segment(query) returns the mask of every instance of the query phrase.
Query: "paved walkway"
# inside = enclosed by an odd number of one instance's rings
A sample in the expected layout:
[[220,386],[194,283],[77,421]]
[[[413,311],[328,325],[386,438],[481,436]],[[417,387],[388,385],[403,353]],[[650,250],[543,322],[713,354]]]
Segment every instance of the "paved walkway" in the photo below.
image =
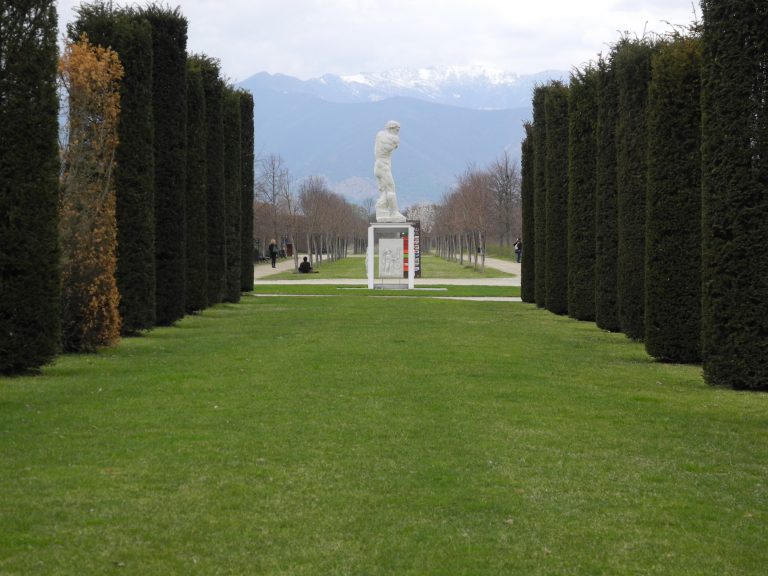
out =
[[[312,285],[363,285],[367,283],[363,262],[364,256],[357,255],[348,257],[361,259],[361,274],[359,278],[345,279],[332,278],[328,279],[307,277],[293,280],[270,280],[268,276],[280,272],[294,270],[294,263],[292,258],[279,259],[274,270],[269,263],[259,263],[254,266],[255,285],[295,285],[299,284]],[[434,278],[415,278],[415,286],[446,285],[472,285],[495,286],[520,286],[520,264],[494,258],[486,257],[485,262],[486,266],[515,275],[510,277],[498,278],[460,278],[456,279]],[[301,262],[303,254],[298,258]]]

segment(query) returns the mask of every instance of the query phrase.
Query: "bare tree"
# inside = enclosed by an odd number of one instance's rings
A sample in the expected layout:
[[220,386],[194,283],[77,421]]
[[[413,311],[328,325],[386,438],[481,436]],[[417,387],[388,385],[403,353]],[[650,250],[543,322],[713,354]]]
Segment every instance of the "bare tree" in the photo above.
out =
[[488,167],[489,183],[493,197],[495,217],[495,225],[499,240],[500,247],[511,247],[514,237],[519,234],[521,198],[521,181],[519,172],[517,167],[506,150]]
[[283,202],[290,189],[290,175],[284,161],[279,154],[271,154],[257,161],[258,169],[255,185],[255,195],[257,200],[269,206],[270,227],[269,231],[272,238],[279,240],[281,235],[279,226],[281,202]]

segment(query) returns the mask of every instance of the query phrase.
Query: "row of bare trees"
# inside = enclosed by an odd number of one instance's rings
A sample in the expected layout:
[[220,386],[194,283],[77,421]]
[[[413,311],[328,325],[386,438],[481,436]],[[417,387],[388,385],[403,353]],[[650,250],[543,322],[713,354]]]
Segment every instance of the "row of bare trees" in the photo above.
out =
[[434,228],[430,234],[431,246],[440,257],[463,264],[466,258],[471,262],[473,258],[475,267],[483,267],[488,243],[497,243],[501,250],[510,250],[516,238],[521,237],[521,209],[520,174],[516,164],[506,151],[485,169],[467,168],[457,179],[455,187],[443,197],[442,203],[435,207]]
[[292,181],[288,167],[281,155],[271,154],[258,161],[254,211],[254,238],[259,255],[263,255],[266,247],[273,238],[283,248],[291,244],[295,268],[299,263],[299,253],[306,253],[313,266],[320,264],[325,260],[336,260],[344,257],[350,252],[359,253],[364,251],[367,234],[368,219],[364,208],[350,204],[340,195],[331,191],[323,177],[314,176],[301,180],[296,186]]

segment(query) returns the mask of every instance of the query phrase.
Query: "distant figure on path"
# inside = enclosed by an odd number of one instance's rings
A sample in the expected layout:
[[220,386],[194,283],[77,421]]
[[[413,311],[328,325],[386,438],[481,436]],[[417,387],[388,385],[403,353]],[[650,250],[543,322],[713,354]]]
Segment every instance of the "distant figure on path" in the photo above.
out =
[[519,263],[521,262],[522,245],[522,241],[518,238],[517,238],[514,244],[514,249],[516,257],[516,262]]
[[308,258],[304,255],[303,260],[300,264],[298,269],[299,273],[308,273],[312,272],[311,264],[309,263]]
[[391,157],[393,152],[399,145],[399,136],[400,124],[395,121],[388,121],[384,130],[379,131],[376,136],[374,154],[375,152],[374,174],[377,180],[377,185],[380,195],[376,205],[376,222],[405,222],[406,218],[398,210],[394,181],[391,169]]
[[278,254],[279,250],[275,239],[272,239],[269,245],[269,252],[271,263],[272,268],[276,268],[276,261]]

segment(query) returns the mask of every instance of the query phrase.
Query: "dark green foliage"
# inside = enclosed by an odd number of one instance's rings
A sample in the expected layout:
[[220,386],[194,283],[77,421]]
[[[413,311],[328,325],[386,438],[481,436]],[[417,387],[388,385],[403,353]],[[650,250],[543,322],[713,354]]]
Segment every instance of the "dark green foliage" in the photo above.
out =
[[768,390],[768,33],[768,3],[763,1],[703,0],[702,135],[702,279],[702,353],[705,378],[709,383],[743,389]]
[[533,201],[534,231],[534,292],[535,302],[538,307],[544,307],[546,298],[546,272],[545,268],[546,256],[546,180],[545,176],[546,156],[546,123],[545,110],[546,86],[537,86],[534,91],[532,104],[533,122],[532,126],[533,144],[533,175],[534,197]]
[[632,339],[643,340],[645,333],[644,315],[645,241],[646,147],[646,103],[651,71],[650,62],[654,47],[648,42],[623,39],[615,48],[613,62],[619,94],[619,109],[616,140],[617,150],[618,263],[618,295],[619,315],[621,330]]
[[208,288],[207,292],[209,305],[222,302],[225,293],[226,249],[225,227],[224,162],[223,101],[224,84],[220,76],[219,62],[207,56],[198,55],[193,57],[197,62],[201,70],[205,95],[206,125],[206,170],[208,269]]
[[114,172],[117,230],[117,260],[116,281],[121,296],[119,309],[122,319],[122,331],[129,334],[150,328],[155,324],[155,246],[153,121],[152,108],[152,32],[149,23],[141,17],[130,12],[114,11],[109,3],[98,2],[78,7],[78,20],[68,27],[70,40],[77,40],[82,33],[87,33],[92,43],[111,48],[117,52],[125,71],[120,87],[121,108],[118,132],[119,143],[115,155],[116,164]]
[[594,320],[595,308],[595,225],[596,152],[595,131],[597,120],[597,68],[590,67],[572,74],[569,89],[569,101],[568,120],[569,124],[568,177],[568,315],[579,320]]
[[228,87],[224,92],[223,108],[224,144],[224,156],[226,239],[226,286],[224,300],[228,302],[236,302],[240,300],[241,276],[241,206],[242,202],[241,169],[241,114],[239,93]]
[[616,169],[616,128],[618,109],[618,94],[611,62],[600,58],[597,67],[597,93],[596,160],[595,245],[595,321],[597,326],[605,330],[620,331],[618,312],[617,290],[618,270],[617,264],[618,248]]
[[177,9],[172,10],[151,4],[140,12],[151,23],[153,42],[153,95],[155,174],[155,232],[156,276],[156,320],[159,325],[168,325],[183,317],[185,310],[185,237],[186,151],[187,138],[186,129],[186,58],[187,20]]
[[521,185],[522,207],[522,233],[523,251],[521,263],[521,297],[524,302],[535,303],[535,252],[534,191],[534,157],[533,126],[529,122],[524,125],[526,136],[522,143],[521,154]]
[[29,0],[0,4],[0,374],[35,369],[51,360],[58,350],[60,330],[59,319],[59,265],[57,213],[59,161],[58,154],[58,101],[56,91],[57,47],[57,19],[55,3],[50,0]]
[[557,314],[567,314],[568,257],[568,88],[559,82],[554,82],[547,87],[545,102],[546,132],[546,162],[545,166],[546,190],[546,238],[545,261],[546,286],[545,307],[550,311]]
[[205,95],[203,84],[202,73],[196,61],[190,59],[187,71],[187,184],[186,207],[186,277],[185,306],[188,313],[206,308],[208,303],[207,292],[208,287],[207,230],[206,159],[206,146]]
[[241,90],[240,95],[241,117],[241,268],[241,291],[249,292],[253,290],[254,280],[254,246],[253,222],[254,184],[254,102],[252,94]]
[[697,362],[700,358],[701,252],[700,67],[700,42],[694,38],[679,38],[662,46],[653,58],[647,117],[648,157],[646,229],[645,314],[645,347],[649,354],[659,359],[674,362]]

